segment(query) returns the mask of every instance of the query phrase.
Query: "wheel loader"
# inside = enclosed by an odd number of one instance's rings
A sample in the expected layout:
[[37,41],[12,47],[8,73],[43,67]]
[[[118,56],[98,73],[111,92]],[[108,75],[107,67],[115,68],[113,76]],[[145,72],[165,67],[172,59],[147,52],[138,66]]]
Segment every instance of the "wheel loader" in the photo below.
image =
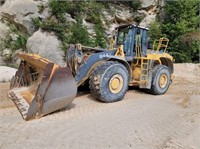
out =
[[151,50],[148,50],[148,28],[130,24],[120,26],[115,29],[115,35],[108,49],[88,47],[80,44],[70,45],[66,55],[66,67],[61,67],[47,59],[35,54],[18,54],[18,56],[21,60],[18,70],[13,78],[11,82],[11,88],[8,95],[13,101],[24,119],[27,120],[38,118],[63,108],[71,104],[77,93],[77,87],[89,84],[89,89],[94,98],[102,102],[110,103],[122,100],[129,86],[136,86],[155,95],[160,95],[165,93],[168,89],[174,75],[173,58],[167,51],[169,40],[164,37],[154,41],[153,45]]

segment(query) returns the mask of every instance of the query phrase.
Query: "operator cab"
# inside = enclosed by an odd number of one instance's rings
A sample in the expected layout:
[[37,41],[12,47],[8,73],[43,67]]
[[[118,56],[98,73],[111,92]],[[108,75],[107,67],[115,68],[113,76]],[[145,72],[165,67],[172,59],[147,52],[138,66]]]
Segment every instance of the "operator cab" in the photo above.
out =
[[[134,57],[142,56],[146,56],[148,35],[148,29],[144,27],[133,25],[123,25],[116,28],[117,37],[116,42],[116,46],[123,45],[124,48],[125,58],[127,61],[131,61],[135,58]],[[136,46],[140,48],[141,49],[141,53],[136,52]]]

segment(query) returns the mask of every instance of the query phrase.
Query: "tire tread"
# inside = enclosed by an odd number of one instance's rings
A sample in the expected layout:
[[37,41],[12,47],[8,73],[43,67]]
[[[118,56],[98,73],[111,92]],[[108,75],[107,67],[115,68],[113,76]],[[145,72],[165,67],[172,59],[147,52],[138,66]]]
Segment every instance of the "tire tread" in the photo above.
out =
[[[90,77],[89,82],[89,86],[91,94],[97,99],[102,102],[113,102],[121,100],[121,98],[118,99],[114,101],[110,101],[106,99],[104,98],[106,97],[102,97],[101,92],[101,80],[106,70],[111,66],[115,64],[120,64],[120,63],[112,61],[108,61],[106,62],[101,64],[96,67]],[[126,69],[126,73],[128,76],[128,72],[126,68],[125,71]],[[128,89],[128,85],[127,87],[126,91]]]

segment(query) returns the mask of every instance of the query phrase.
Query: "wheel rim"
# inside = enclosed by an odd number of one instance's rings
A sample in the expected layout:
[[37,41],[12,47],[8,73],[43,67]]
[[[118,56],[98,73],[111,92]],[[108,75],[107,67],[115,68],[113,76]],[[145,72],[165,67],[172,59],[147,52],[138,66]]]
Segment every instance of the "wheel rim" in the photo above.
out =
[[112,93],[119,93],[123,87],[123,79],[121,75],[117,74],[116,74],[113,76],[112,77],[110,80],[109,84],[109,88]]
[[161,88],[165,88],[167,84],[168,78],[167,80],[167,75],[163,74],[160,76],[159,83],[159,85]]

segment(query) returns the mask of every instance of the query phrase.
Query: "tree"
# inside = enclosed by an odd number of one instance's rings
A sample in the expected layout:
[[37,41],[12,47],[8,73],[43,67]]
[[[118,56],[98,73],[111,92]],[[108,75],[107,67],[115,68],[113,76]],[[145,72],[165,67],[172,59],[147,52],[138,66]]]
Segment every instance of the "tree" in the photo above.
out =
[[77,19],[76,17],[77,23],[73,24],[73,26],[71,26],[71,33],[68,38],[69,39],[68,42],[69,43],[73,44],[80,43],[84,45],[90,45],[91,40],[89,36],[89,34],[86,27],[83,24],[82,19],[81,17],[77,17]]
[[150,38],[149,43],[152,44],[153,44],[154,40],[158,39],[162,37],[162,33],[159,22],[155,21],[151,23],[149,27],[149,36]]
[[99,24],[96,24],[94,28],[96,34],[95,41],[95,46],[99,46],[103,48],[106,48],[107,45],[105,35],[105,30],[102,26],[100,22]]
[[199,41],[200,43],[200,39],[196,39],[192,41],[186,43],[183,39],[183,37],[187,37],[188,33],[194,32],[198,32],[199,18],[198,12],[199,10],[199,0],[179,0],[175,1],[165,1],[164,10],[164,16],[161,20],[160,18],[162,34],[168,38],[170,39],[169,47],[170,51],[170,52],[174,57],[176,60],[176,62],[188,62],[197,61],[196,56],[199,53],[199,49],[197,48],[198,44]]

